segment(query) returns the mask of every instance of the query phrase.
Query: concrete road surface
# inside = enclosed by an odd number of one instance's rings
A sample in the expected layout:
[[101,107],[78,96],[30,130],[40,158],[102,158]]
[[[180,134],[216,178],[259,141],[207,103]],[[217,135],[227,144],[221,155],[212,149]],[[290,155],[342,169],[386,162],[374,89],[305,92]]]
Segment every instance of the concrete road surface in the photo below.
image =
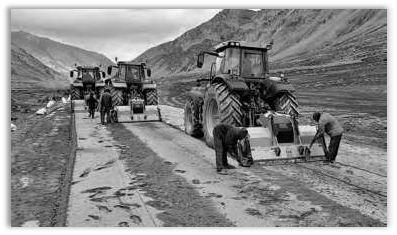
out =
[[[99,119],[88,119],[84,111],[76,112],[76,124],[78,147],[69,204],[68,219],[68,226],[387,226],[387,199],[384,194],[386,181],[384,177],[346,166],[330,166],[320,163],[274,166],[262,166],[257,164],[250,168],[239,168],[235,162],[229,161],[238,168],[229,171],[229,175],[220,175],[215,172],[214,151],[206,146],[203,141],[189,137],[176,127],[174,112],[180,111],[169,109],[168,114],[164,113],[164,122],[174,122],[173,127],[163,122],[111,124],[105,127],[99,124]],[[381,184],[385,187],[375,186]]]

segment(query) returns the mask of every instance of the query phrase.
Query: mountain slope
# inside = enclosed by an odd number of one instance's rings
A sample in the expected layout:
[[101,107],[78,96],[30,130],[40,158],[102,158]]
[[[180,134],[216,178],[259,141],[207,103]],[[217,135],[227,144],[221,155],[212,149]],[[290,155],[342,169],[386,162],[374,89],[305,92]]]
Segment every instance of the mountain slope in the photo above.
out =
[[65,44],[44,37],[40,37],[23,31],[16,31],[11,33],[11,42],[18,46],[41,61],[49,67],[61,73],[67,73],[73,68],[75,63],[79,65],[99,65],[106,66],[114,63],[105,56],[101,54]]
[[68,83],[68,79],[64,76],[63,76],[58,72],[45,65],[40,61],[28,53],[23,49],[12,43],[11,44],[11,88],[12,90],[20,88],[34,88],[38,87],[57,88],[62,88],[67,87]]
[[310,66],[345,62],[350,63],[366,60],[385,60],[387,51],[387,11],[363,9],[332,10],[324,9],[313,10],[307,9],[289,10],[273,10],[268,9],[260,11],[240,10],[223,10],[208,21],[188,31],[173,41],[161,44],[146,51],[133,61],[146,61],[153,69],[154,74],[161,75],[191,71],[196,69],[195,63],[197,53],[201,50],[209,50],[218,43],[227,40],[239,40],[257,43],[264,45],[272,39],[274,40],[274,45],[270,55],[270,61],[273,69],[289,68],[295,66]]

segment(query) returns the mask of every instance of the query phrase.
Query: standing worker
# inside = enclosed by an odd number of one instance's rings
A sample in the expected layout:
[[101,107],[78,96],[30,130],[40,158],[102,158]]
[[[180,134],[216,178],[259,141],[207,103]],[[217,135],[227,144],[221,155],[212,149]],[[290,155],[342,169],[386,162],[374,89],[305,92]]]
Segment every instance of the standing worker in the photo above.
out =
[[107,118],[107,122],[105,123],[110,123],[110,111],[112,108],[112,96],[110,95],[110,91],[109,89],[105,89],[104,93],[101,96],[99,102],[99,108],[101,119],[101,124],[104,125],[105,125],[104,119],[105,121],[105,114]]
[[[251,151],[248,143],[248,133],[247,129],[234,127],[230,125],[220,123],[213,129],[214,144],[216,156],[216,169],[219,174],[227,174],[226,169],[233,169],[234,167],[229,165],[227,161],[227,155],[228,153],[239,162],[240,166],[249,167],[253,162],[251,155]],[[244,145],[239,144],[240,140],[243,144]]]
[[98,103],[97,99],[95,98],[93,93],[91,91],[89,97],[87,100],[87,104],[89,111],[89,117],[93,117],[91,118],[94,119],[94,115],[96,107],[97,107]]
[[326,156],[328,161],[330,162],[334,162],[336,158],[338,151],[343,131],[343,129],[341,125],[336,118],[332,116],[328,113],[325,113],[315,112],[312,117],[314,121],[318,123],[318,128],[317,132],[312,141],[309,147],[310,148],[317,139],[324,135],[324,133],[328,134],[331,137],[328,149],[326,152]]

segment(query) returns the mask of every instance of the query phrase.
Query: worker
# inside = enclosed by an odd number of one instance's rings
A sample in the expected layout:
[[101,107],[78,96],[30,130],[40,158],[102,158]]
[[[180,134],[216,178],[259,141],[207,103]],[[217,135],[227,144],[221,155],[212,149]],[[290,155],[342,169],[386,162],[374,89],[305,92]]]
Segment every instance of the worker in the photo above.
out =
[[84,109],[88,111],[88,117],[89,117],[91,116],[89,111],[88,104],[88,100],[90,96],[91,90],[88,90],[84,92],[84,100],[85,104]]
[[106,125],[108,123],[110,123],[110,112],[112,108],[112,97],[110,93],[110,90],[107,88],[101,96],[99,102],[99,106],[98,108],[100,112],[101,120],[101,124],[104,125],[105,125],[105,114],[107,119]]
[[87,104],[89,111],[89,118],[90,116],[93,120],[94,118],[95,110],[98,104],[98,102],[96,98],[94,96],[93,92],[90,92],[89,97],[87,100]]
[[336,118],[332,116],[328,113],[322,112],[324,113],[316,112],[315,112],[312,117],[313,120],[318,123],[318,128],[317,132],[312,141],[309,147],[310,148],[318,138],[322,137],[325,133],[329,135],[331,137],[328,149],[326,149],[326,153],[327,161],[332,163],[335,161],[338,151],[343,131],[343,129],[341,125]]
[[234,167],[228,164],[227,159],[227,154],[229,154],[235,159],[239,162],[240,166],[249,167],[253,162],[251,155],[251,151],[249,146],[248,131],[244,128],[233,127],[233,126],[221,123],[216,126],[213,131],[214,143],[216,158],[216,169],[219,174],[227,174],[226,169],[233,169]]

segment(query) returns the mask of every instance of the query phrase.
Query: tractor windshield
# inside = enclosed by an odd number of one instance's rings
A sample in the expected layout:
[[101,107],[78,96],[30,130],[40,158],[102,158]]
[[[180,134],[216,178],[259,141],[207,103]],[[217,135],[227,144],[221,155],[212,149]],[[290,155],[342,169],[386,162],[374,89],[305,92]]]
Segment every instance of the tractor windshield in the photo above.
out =
[[91,80],[95,80],[93,79],[97,77],[96,75],[95,77],[95,72],[96,71],[87,69],[83,69],[78,71],[77,79],[81,80],[82,79],[87,80],[85,79]]
[[135,66],[121,66],[120,69],[121,77],[125,77],[126,81],[138,81],[140,80],[139,71],[139,67]]
[[242,71],[241,75],[244,77],[249,77],[264,78],[265,74],[264,56],[262,51],[256,50],[251,50],[245,49],[247,50],[243,50],[242,61]]
[[225,55],[224,64],[224,73],[233,74],[239,74],[240,60],[240,54],[241,50],[238,48],[228,48],[226,51]]

